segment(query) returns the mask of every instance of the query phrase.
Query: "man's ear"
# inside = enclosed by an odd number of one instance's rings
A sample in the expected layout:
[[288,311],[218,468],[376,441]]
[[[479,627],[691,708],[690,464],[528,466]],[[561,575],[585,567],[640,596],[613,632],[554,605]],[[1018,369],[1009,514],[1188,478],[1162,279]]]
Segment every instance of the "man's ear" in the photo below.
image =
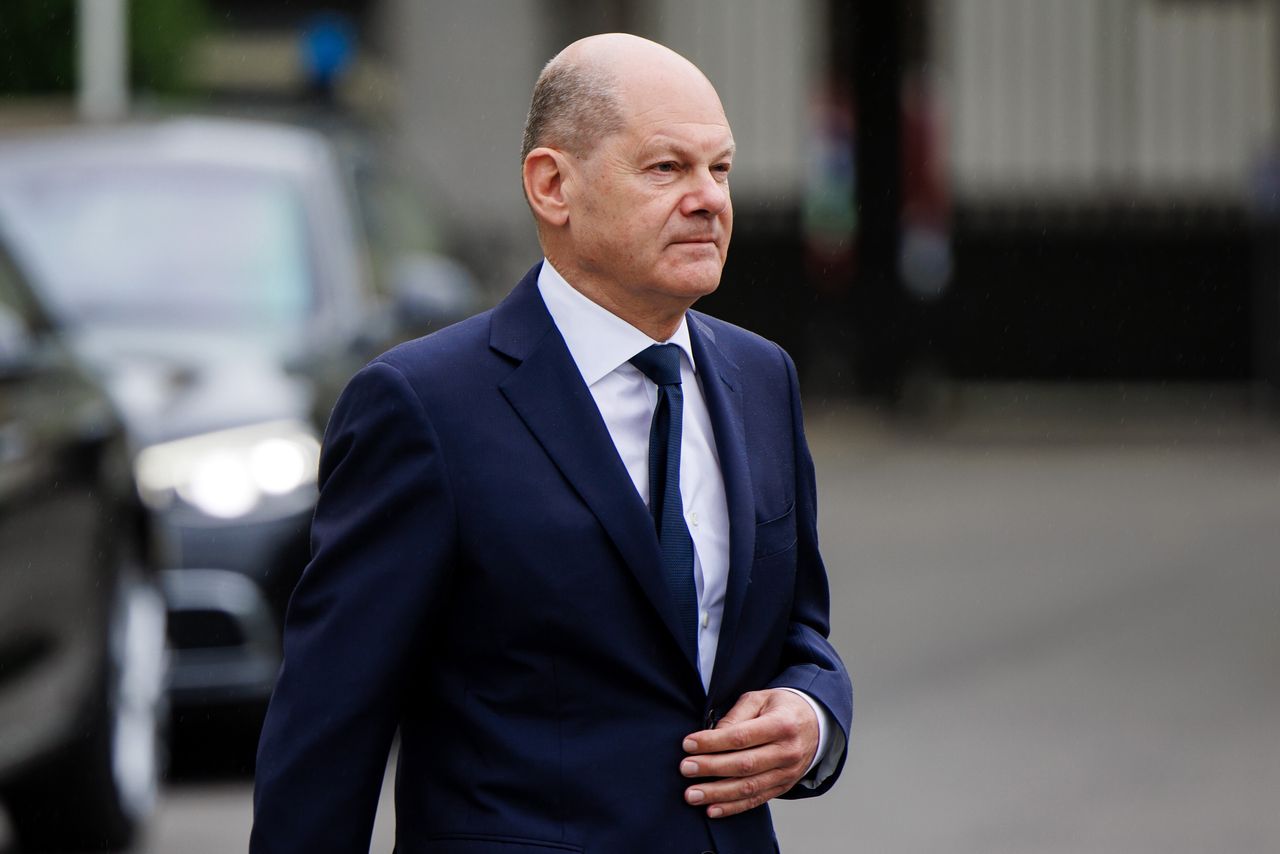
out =
[[568,165],[565,153],[546,147],[539,147],[530,151],[523,164],[523,182],[526,197],[531,208],[539,219],[553,226],[563,226],[569,220],[569,211],[564,189]]

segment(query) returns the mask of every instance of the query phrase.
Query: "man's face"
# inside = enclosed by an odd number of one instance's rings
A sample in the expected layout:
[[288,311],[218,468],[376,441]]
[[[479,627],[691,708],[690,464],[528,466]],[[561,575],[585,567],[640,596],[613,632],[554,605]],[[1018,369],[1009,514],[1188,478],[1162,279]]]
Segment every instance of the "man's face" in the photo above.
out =
[[718,286],[733,226],[728,181],[734,141],[719,103],[710,87],[655,86],[625,98],[627,121],[623,130],[600,141],[584,159],[574,159],[577,181],[566,189],[570,201],[569,242],[574,264],[619,303],[644,310],[682,310]]

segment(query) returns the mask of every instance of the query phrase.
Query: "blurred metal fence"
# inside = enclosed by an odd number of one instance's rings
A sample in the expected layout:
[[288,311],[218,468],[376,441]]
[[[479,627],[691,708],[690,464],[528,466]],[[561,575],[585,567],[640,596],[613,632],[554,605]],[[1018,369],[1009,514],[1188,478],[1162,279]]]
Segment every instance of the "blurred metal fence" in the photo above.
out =
[[1236,205],[1245,200],[1266,153],[1280,145],[1280,0],[932,0],[937,72],[950,111],[952,175],[959,201],[975,206],[1033,200],[1039,205],[1092,203]]

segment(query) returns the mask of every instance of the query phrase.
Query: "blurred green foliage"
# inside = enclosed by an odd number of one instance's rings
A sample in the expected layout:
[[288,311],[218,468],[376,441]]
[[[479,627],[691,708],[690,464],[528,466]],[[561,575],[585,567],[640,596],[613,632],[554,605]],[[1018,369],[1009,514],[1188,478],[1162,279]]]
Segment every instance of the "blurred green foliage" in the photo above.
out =
[[0,5],[0,93],[44,93],[73,90],[74,81],[75,0],[11,0]]
[[[76,85],[76,20],[78,0],[0,0],[0,94],[52,94],[73,92]],[[129,61],[132,88],[150,92],[179,92],[188,88],[187,57],[194,40],[208,29],[210,20],[205,0],[127,0],[129,19]]]

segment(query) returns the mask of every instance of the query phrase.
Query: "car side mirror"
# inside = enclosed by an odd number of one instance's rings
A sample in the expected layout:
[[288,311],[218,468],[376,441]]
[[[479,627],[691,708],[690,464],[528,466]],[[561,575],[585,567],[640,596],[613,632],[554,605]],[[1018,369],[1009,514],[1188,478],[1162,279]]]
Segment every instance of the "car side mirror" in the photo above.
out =
[[414,252],[402,255],[392,264],[388,281],[394,322],[400,333],[423,334],[466,318],[477,312],[481,305],[479,288],[470,272],[458,262],[441,255]]

